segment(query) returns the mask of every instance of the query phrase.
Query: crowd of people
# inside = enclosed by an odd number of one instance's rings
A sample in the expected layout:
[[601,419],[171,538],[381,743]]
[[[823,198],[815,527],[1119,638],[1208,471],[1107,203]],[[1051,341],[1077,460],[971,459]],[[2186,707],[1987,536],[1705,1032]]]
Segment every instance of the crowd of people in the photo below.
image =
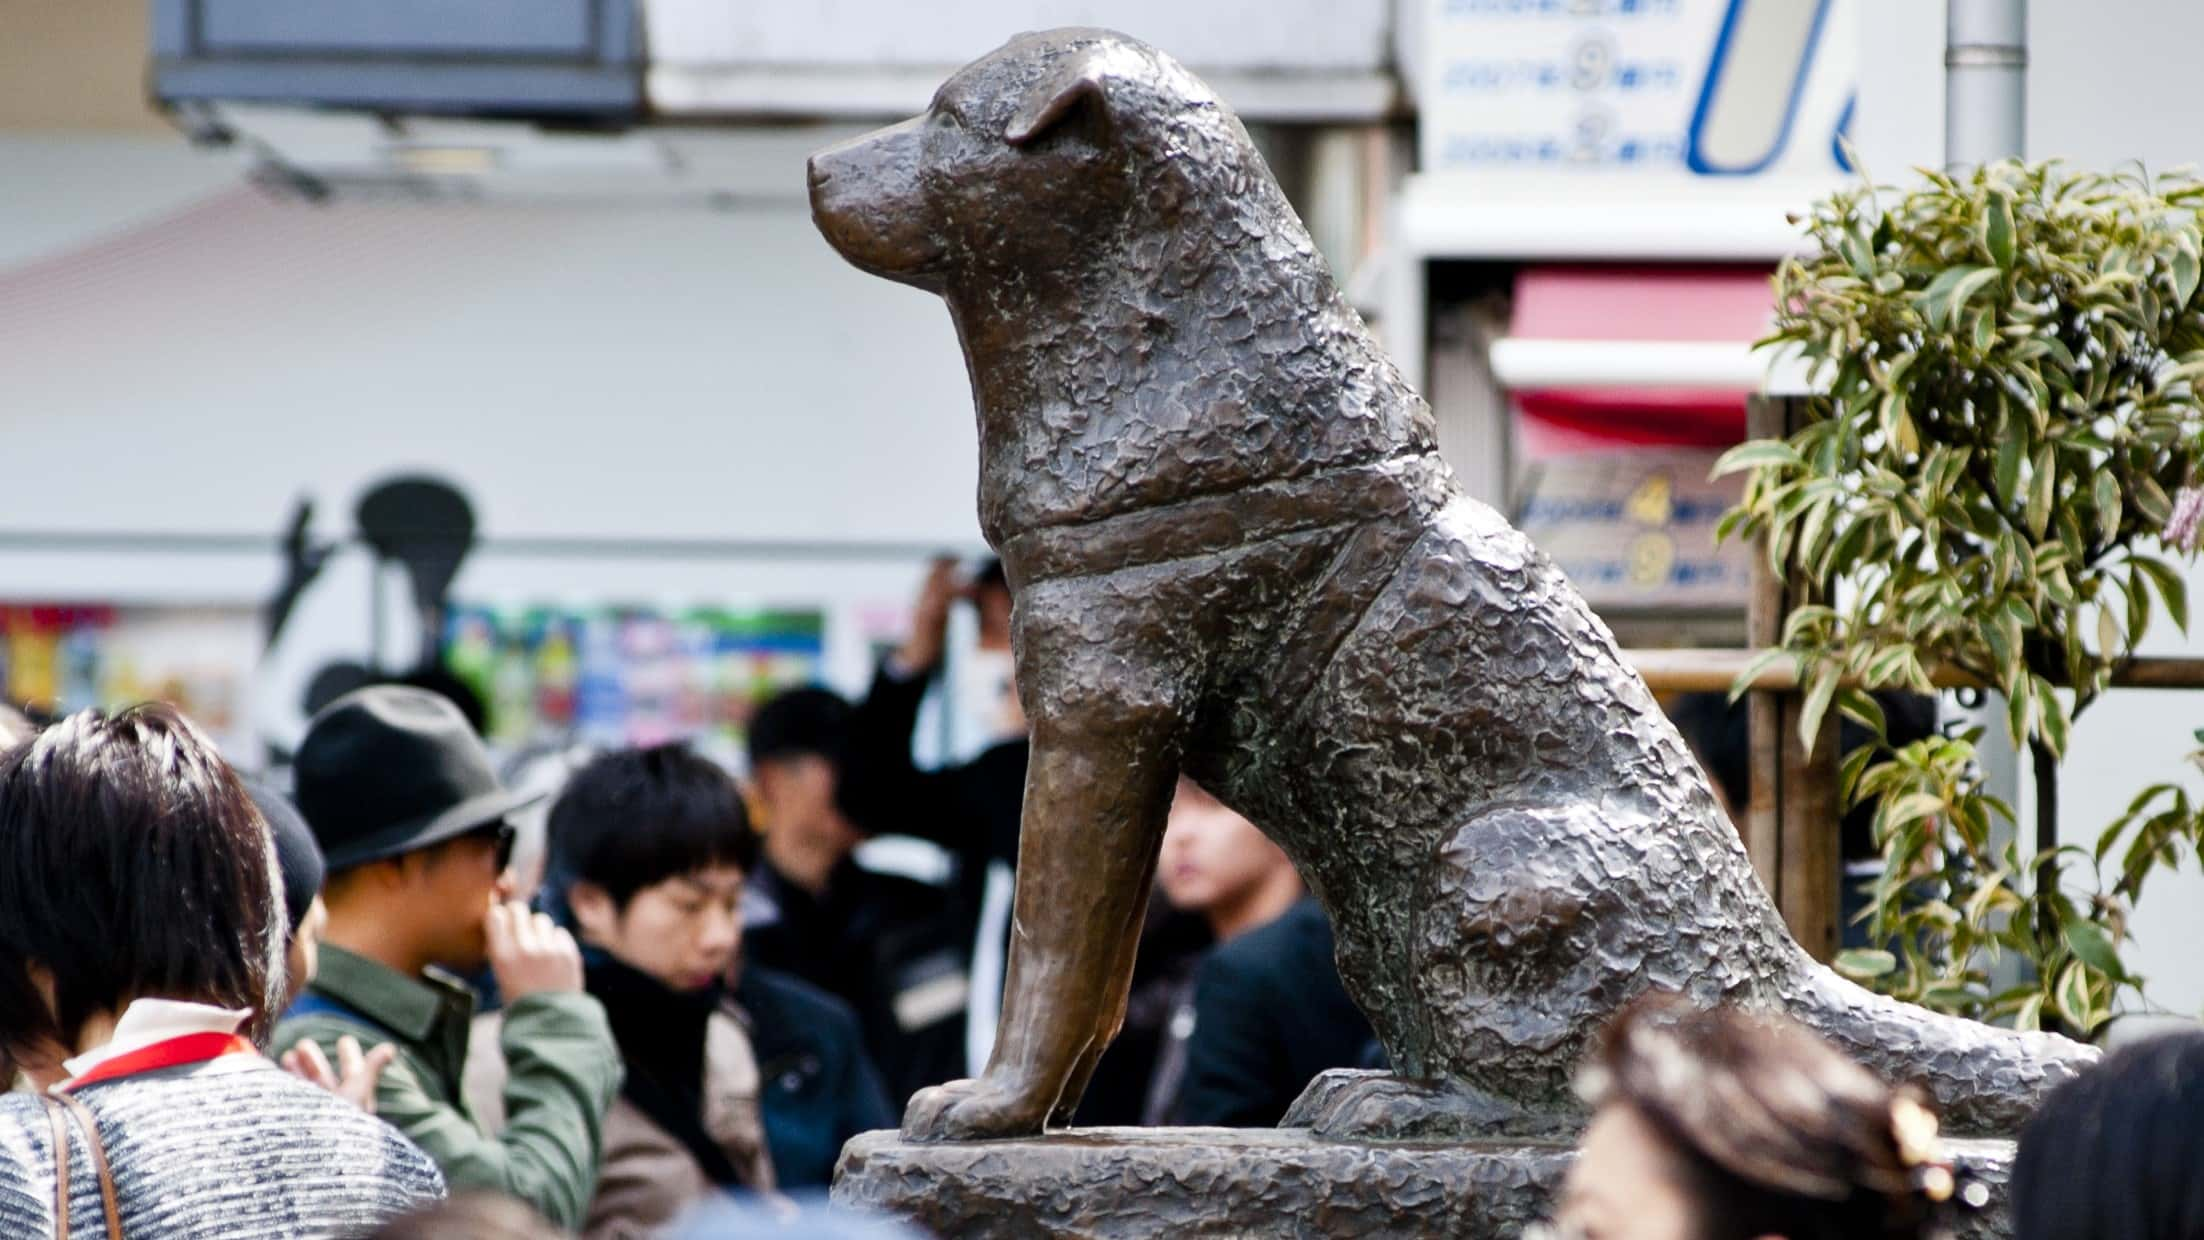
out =
[[[863,700],[800,687],[765,704],[752,722],[747,784],[680,744],[603,751],[578,764],[543,814],[542,877],[525,890],[513,864],[518,821],[535,798],[502,785],[481,739],[452,700],[419,686],[369,685],[318,711],[291,762],[289,792],[241,778],[194,723],[162,704],[70,715],[40,726],[0,712],[0,1069],[17,1087],[0,1098],[0,1234],[212,1237],[730,1234],[751,1222],[795,1219],[854,1134],[893,1125],[912,1092],[983,1068],[1007,947],[1026,746],[1007,675],[1009,592],[998,570],[964,582],[946,562],[929,574],[908,640],[885,658]],[[1583,1074],[1591,1122],[1550,1230],[1613,1240],[1933,1236],[1987,1195],[1939,1142],[1930,1108],[1780,1018],[1654,998],[1628,1009]],[[1083,1124],[1275,1125],[1316,1073],[1385,1061],[1335,970],[1328,921],[1277,844],[1193,783],[1181,781],[1169,819],[1124,1032],[1097,1068],[1076,1120]],[[2124,1050],[2050,1098],[2024,1137],[2009,1193],[2019,1237],[2204,1237],[2204,1033],[2180,1033]],[[981,667],[1002,699],[991,741],[969,761],[922,770],[912,740],[958,599],[980,614]],[[932,840],[951,860],[945,882],[882,873],[859,860],[860,845],[887,834]]]

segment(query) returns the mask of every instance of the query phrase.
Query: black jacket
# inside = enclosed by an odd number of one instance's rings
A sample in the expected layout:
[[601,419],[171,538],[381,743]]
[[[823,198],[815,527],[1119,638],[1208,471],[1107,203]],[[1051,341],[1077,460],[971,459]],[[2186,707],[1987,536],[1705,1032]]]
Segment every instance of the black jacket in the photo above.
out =
[[816,897],[784,878],[762,857],[751,877],[752,911],[763,919],[745,930],[745,958],[813,985],[845,1003],[856,1015],[868,1054],[881,1073],[891,1104],[899,1106],[918,1088],[963,1076],[968,927],[947,892],[917,881],[868,871],[848,860],[834,870],[825,892]]
[[1218,946],[1200,966],[1195,983],[1194,1025],[1186,1047],[1186,1070],[1172,1117],[1176,1123],[1195,1126],[1274,1127],[1307,1084],[1324,1069],[1361,1067],[1373,1036],[1366,1019],[1346,993],[1337,975],[1330,924],[1316,901],[1304,898],[1276,920]]
[[797,979],[754,964],[744,964],[734,992],[735,1001],[750,1020],[752,1044],[760,1072],[762,1119],[779,1189],[827,1188],[843,1143],[860,1132],[892,1127],[896,1122],[877,1075],[866,1056],[855,1019],[844,1004]]
[[865,833],[907,835],[933,842],[950,853],[955,862],[954,887],[966,926],[976,928],[989,862],[1000,861],[1015,867],[1029,741],[1018,739],[995,744],[970,761],[930,771],[917,768],[912,756],[912,740],[930,676],[898,677],[882,663],[865,698],[856,707],[847,749],[840,764],[837,799],[846,816]]

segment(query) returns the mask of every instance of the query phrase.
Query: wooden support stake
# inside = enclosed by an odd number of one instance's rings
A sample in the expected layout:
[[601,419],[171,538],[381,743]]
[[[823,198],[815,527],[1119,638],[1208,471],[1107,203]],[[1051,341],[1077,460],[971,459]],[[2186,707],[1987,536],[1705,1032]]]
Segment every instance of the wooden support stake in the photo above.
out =
[[[1782,795],[1782,697],[1773,691],[1755,691],[1748,696],[1749,758],[1748,802],[1739,826],[1753,867],[1772,899],[1782,902],[1779,811]],[[1778,644],[1784,617],[1784,582],[1769,566],[1764,533],[1753,542],[1747,624],[1747,645],[1760,650]],[[1748,403],[1748,438],[1777,438],[1783,436],[1786,418],[1780,399],[1757,396]]]
[[1836,954],[1840,939],[1842,869],[1838,739],[1839,719],[1836,710],[1825,712],[1810,755],[1797,735],[1803,699],[1786,695],[1781,711],[1782,801],[1780,812],[1780,909],[1794,938],[1816,959],[1826,963]]

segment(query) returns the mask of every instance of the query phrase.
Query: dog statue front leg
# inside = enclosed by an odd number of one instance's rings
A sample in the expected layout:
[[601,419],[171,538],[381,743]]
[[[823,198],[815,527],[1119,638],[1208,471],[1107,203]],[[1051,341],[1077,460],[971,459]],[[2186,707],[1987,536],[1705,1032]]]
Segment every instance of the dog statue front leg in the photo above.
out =
[[1110,703],[1055,701],[1036,714],[1026,786],[1011,945],[997,1040],[983,1076],[923,1090],[913,1097],[905,1114],[904,1134],[914,1139],[961,1140],[1039,1134],[1052,1113],[1069,1114],[1081,1063],[1113,1032],[1134,957],[1124,944],[1137,934],[1177,775],[1175,713],[1153,702],[1135,705],[1112,691]]

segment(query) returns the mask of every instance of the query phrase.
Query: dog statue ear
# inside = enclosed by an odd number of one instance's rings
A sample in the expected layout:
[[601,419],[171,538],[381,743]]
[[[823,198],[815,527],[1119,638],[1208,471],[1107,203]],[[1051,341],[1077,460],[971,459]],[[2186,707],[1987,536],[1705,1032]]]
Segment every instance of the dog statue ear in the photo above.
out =
[[1075,70],[1054,77],[1026,99],[1013,114],[1004,132],[1004,138],[1012,147],[1024,147],[1044,136],[1070,118],[1083,117],[1091,121],[1096,139],[1106,138],[1111,129],[1104,66],[1094,59],[1084,59]]

